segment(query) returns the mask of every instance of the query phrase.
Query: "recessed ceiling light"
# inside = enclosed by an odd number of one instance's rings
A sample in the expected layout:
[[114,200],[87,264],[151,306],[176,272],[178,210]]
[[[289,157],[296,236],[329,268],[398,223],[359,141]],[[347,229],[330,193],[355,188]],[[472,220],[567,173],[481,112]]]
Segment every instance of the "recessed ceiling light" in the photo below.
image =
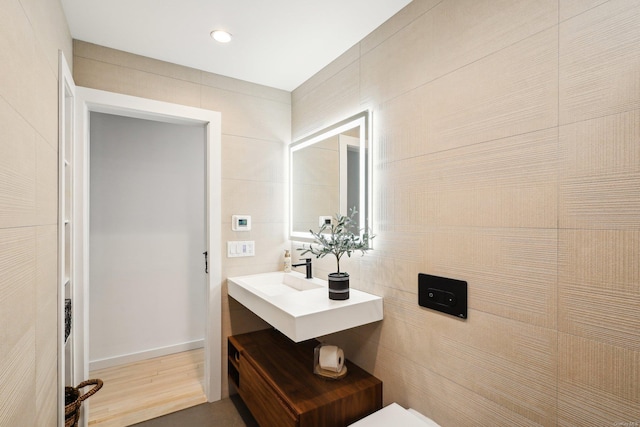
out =
[[226,43],[230,41],[232,37],[232,35],[228,32],[224,30],[215,30],[210,33],[210,34],[212,38],[221,43]]

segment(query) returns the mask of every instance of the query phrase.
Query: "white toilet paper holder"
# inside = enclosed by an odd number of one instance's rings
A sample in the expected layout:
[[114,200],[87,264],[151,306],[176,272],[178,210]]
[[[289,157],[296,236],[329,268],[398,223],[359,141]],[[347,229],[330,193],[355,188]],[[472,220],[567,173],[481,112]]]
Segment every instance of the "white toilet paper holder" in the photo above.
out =
[[320,362],[320,352],[322,347],[327,344],[320,344],[314,348],[314,368],[313,372],[317,375],[324,379],[337,380],[344,378],[347,374],[347,368],[346,363],[343,364],[342,369],[338,372],[333,371],[322,368]]

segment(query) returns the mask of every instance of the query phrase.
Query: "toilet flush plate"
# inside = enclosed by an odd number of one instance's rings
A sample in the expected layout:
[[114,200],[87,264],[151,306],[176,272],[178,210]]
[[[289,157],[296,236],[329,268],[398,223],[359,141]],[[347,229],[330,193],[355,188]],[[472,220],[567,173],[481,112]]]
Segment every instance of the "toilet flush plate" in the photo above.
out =
[[419,278],[418,301],[419,305],[428,308],[449,314],[462,319],[467,319],[467,282],[459,280],[419,273]]

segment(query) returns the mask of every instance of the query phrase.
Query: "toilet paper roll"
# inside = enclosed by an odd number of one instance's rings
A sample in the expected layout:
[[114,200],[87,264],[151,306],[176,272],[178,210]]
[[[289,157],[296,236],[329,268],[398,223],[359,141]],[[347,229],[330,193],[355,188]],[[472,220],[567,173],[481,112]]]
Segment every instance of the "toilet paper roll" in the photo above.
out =
[[336,346],[332,345],[325,345],[320,348],[319,355],[319,360],[318,362],[321,368],[333,372],[341,372],[344,365],[344,354],[342,349]]

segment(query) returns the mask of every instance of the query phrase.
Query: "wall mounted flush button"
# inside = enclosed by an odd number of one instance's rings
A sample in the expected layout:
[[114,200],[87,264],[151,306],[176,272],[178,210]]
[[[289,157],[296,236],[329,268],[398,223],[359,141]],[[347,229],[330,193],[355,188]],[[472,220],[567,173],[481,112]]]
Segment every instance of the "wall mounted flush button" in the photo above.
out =
[[463,281],[420,273],[418,279],[419,279],[418,300],[419,305],[428,308],[443,312],[463,319],[467,319],[467,282]]
[[457,304],[457,300],[455,294],[451,292],[449,292],[434,288],[427,288],[427,296],[428,300],[434,303],[444,305],[448,307],[453,307]]

